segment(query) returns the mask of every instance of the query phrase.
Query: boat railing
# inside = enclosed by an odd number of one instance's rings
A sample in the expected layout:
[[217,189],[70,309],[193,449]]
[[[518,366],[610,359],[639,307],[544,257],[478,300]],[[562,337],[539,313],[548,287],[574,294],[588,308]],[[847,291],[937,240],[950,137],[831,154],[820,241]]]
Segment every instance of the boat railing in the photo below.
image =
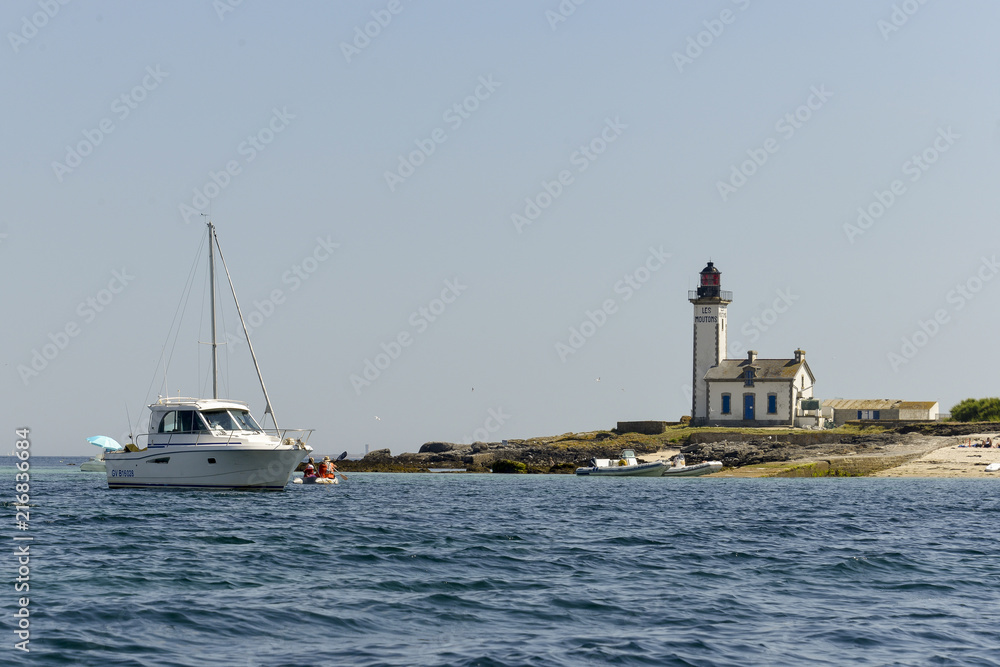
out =
[[265,434],[274,436],[278,438],[280,442],[285,443],[288,439],[297,440],[303,444],[305,444],[315,429],[264,429]]
[[[305,444],[315,429],[272,429],[261,429],[264,434],[278,438],[280,443],[285,443],[293,439]],[[165,435],[161,433],[142,433],[135,436],[134,444],[139,448],[148,447],[151,435]],[[196,443],[203,438],[212,440],[216,442],[220,434],[206,431],[190,432],[177,435],[195,435]],[[238,438],[241,431],[228,431],[227,445]]]

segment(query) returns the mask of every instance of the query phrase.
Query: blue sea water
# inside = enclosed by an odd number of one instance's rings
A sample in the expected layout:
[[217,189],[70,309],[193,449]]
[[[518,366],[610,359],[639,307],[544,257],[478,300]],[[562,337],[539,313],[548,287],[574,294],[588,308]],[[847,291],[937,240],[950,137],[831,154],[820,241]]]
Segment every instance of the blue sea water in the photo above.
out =
[[[6,515],[0,566],[5,576],[2,664],[83,665],[1000,665],[999,482],[993,480],[847,479],[669,479],[451,474],[355,474],[338,486],[289,485],[285,493],[108,491],[102,474],[81,472],[66,459],[32,458],[30,530],[14,530],[12,459],[0,459]],[[13,534],[31,535],[30,654],[15,651],[12,617],[17,604]]]

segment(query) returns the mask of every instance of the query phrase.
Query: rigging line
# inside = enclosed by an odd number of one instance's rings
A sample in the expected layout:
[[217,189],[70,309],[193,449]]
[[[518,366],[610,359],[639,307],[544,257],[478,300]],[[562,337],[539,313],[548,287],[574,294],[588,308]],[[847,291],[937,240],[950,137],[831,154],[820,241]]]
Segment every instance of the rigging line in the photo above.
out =
[[[222,361],[225,365],[225,371],[222,375],[224,390],[226,396],[231,396],[230,387],[230,379],[229,374],[230,370],[228,342],[229,338],[225,317],[225,308],[220,305],[218,312],[222,323],[223,343],[220,344],[225,346]],[[219,242],[216,237],[216,244]],[[218,275],[216,279],[218,283]],[[221,258],[221,250],[220,255]]]
[[[186,284],[174,313],[173,319],[167,333],[167,335],[153,374],[144,400],[142,405],[147,405],[160,366],[164,359],[165,351],[175,324],[177,322],[182,302],[184,302],[184,294],[189,292],[197,266],[199,257],[203,249],[205,240],[208,236],[204,236],[196,254],[190,270]],[[138,426],[138,420],[141,420],[141,410],[139,410],[140,415],[135,426]],[[164,367],[164,376],[165,374],[165,365]]]
[[[191,286],[193,283],[194,271],[192,271],[187,288],[183,297],[183,306],[180,311],[181,313],[181,318],[183,318],[183,313],[186,312],[188,302],[192,291]],[[167,358],[166,366],[169,368],[179,339],[180,323],[179,321],[177,324],[177,329],[174,333],[174,340],[168,357]],[[195,261],[198,262],[197,255]]]
[[270,414],[280,441],[281,433],[276,420],[266,387],[264,384],[261,372],[254,351],[247,327],[244,319],[242,313],[232,280],[225,261],[216,234],[215,239],[215,244],[224,268],[232,293],[238,316],[244,332],[251,357],[255,367],[265,400],[266,407],[264,415]]
[[[205,281],[205,288],[202,294],[202,301],[199,310],[199,322],[197,332],[199,342],[204,326],[204,317],[206,310],[205,302],[207,294],[210,288],[207,281]],[[206,395],[207,393],[201,383],[202,378],[201,371],[201,349],[196,356],[197,362],[197,375],[195,376],[199,382],[199,395]],[[199,245],[199,253],[201,252],[204,244]]]

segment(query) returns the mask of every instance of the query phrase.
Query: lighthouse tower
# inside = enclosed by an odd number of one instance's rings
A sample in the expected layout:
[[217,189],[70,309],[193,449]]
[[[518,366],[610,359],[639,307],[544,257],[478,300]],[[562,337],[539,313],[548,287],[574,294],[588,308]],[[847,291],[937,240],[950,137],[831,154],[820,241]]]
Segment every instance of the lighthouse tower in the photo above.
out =
[[708,416],[708,399],[707,384],[704,379],[706,372],[727,357],[727,306],[732,300],[732,292],[721,291],[721,274],[710,260],[700,274],[700,285],[698,289],[688,293],[689,300],[694,306],[693,356],[692,405],[692,422],[697,425],[706,423]]

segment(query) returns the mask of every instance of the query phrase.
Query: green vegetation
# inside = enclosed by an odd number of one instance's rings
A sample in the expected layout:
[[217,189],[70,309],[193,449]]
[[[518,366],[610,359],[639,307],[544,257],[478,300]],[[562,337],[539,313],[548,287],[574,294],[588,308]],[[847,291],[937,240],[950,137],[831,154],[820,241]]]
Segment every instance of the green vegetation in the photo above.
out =
[[514,474],[527,472],[527,467],[525,463],[504,459],[493,462],[492,469],[494,473]]
[[993,422],[1000,421],[1000,398],[985,398],[979,399],[967,398],[951,408],[951,420],[962,422]]

